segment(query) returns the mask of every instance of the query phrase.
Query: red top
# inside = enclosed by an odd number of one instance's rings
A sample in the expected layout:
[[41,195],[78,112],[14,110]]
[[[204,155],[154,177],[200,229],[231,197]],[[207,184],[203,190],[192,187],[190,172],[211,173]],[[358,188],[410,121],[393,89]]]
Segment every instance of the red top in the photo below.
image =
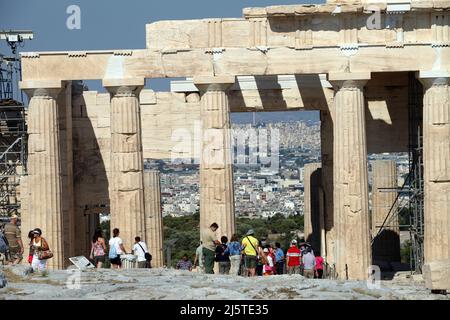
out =
[[315,269],[318,270],[323,270],[323,264],[324,260],[321,256],[317,256],[316,258],[315,256],[316,262],[316,264]]
[[300,249],[295,246],[292,246],[288,249],[287,253],[287,257],[289,257],[289,261],[288,266],[299,266],[300,264],[300,260],[301,254]]

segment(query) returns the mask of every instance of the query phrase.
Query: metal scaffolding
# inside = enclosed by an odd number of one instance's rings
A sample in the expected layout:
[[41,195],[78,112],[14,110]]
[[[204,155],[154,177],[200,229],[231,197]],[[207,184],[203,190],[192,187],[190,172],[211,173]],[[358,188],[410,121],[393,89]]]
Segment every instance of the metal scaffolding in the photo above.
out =
[[423,88],[412,71],[409,75],[408,101],[409,151],[409,172],[401,188],[390,190],[383,190],[383,192],[397,192],[396,198],[384,220],[378,232],[372,239],[372,244],[389,226],[396,225],[395,220],[404,217],[407,223],[398,227],[408,229],[410,236],[410,268],[412,273],[422,273],[423,260],[424,254],[423,246],[424,236],[424,195],[423,188],[424,184],[423,175],[422,121],[423,97]]
[[20,213],[20,178],[28,172],[26,167],[27,159],[27,141],[26,110],[23,102],[23,96],[17,85],[17,81],[20,81],[21,74],[20,59],[17,52],[17,47],[22,45],[24,39],[32,39],[32,32],[24,31],[13,31],[0,31],[0,40],[6,40],[12,51],[13,56],[6,56],[0,53],[0,218]]

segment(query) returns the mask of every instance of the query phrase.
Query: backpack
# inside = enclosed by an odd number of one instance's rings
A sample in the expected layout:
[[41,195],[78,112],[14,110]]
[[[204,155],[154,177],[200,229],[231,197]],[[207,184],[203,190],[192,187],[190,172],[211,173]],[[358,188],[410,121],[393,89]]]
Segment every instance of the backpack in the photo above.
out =
[[6,254],[7,253],[9,249],[9,245],[8,241],[2,232],[0,232],[0,253]]
[[109,251],[109,256],[108,254],[109,259],[113,259],[117,258],[118,255],[117,252],[115,244],[112,244]]

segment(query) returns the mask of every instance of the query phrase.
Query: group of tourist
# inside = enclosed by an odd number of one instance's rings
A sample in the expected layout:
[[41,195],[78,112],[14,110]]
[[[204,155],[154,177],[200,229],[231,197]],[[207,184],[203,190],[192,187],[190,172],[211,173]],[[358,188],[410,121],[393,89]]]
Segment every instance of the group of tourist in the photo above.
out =
[[[288,273],[289,274],[301,274],[308,278],[322,278],[324,259],[318,254],[314,255],[314,251],[309,244],[305,243],[298,245],[297,240],[292,240],[291,245],[286,253],[281,249],[280,243],[275,243],[274,247],[256,238],[251,228],[241,240],[235,233],[229,240],[225,235],[218,240],[216,232],[219,227],[215,222],[210,227],[203,230],[201,235],[202,241],[197,249],[193,265],[186,254],[182,258],[176,265],[176,269],[190,271],[194,268],[199,272],[213,275],[215,262],[218,264],[218,274],[242,275],[252,277],[257,275],[264,276]],[[112,268],[122,268],[122,256],[127,254],[123,241],[119,236],[120,232],[118,228],[114,228],[112,237],[109,241],[109,251],[107,250],[106,241],[102,234],[101,230],[97,230],[92,239],[90,255],[90,259],[97,268],[101,268],[105,262],[107,253]],[[14,215],[10,219],[10,223],[6,224],[0,238],[0,259],[10,264],[19,264],[23,258],[24,246],[21,239],[21,233],[17,223],[18,217]],[[37,228],[28,232],[29,244],[29,250],[28,261],[34,271],[46,272],[46,261],[53,256],[47,241],[42,236],[42,231]],[[146,243],[136,236],[131,252],[137,258],[137,268],[151,268],[151,255],[148,251]]]
[[193,265],[189,260],[187,255],[184,255],[182,260],[177,263],[177,269],[188,270],[196,268],[198,272],[210,274],[214,274],[214,265],[217,261],[219,274],[241,275],[250,277],[257,276],[266,276],[280,274],[301,274],[308,278],[322,278],[323,274],[324,262],[323,258],[318,254],[315,255],[311,246],[307,243],[302,243],[298,246],[297,240],[292,240],[291,245],[285,254],[281,247],[280,243],[275,243],[274,247],[264,241],[259,241],[254,234],[254,230],[250,229],[241,240],[235,233],[230,240],[225,236],[222,236],[219,241],[216,235],[216,231],[219,226],[214,222],[210,227],[202,230],[202,241],[196,251],[195,259]]
[[[109,249],[108,256],[112,269],[118,269],[122,267],[122,256],[127,254],[123,241],[119,236],[120,231],[117,227],[113,231],[113,236],[109,241]],[[90,258],[94,263],[97,268],[101,268],[106,259],[106,254],[107,250],[104,237],[101,230],[97,230],[93,237],[90,254]],[[137,258],[137,268],[151,268],[151,255],[148,251],[146,243],[138,236],[135,236],[134,243],[131,251]]]
[[[107,253],[112,268],[121,268],[122,264],[121,255],[127,254],[122,240],[119,236],[120,230],[116,228],[113,231],[113,236],[109,241],[109,253],[106,246],[106,242],[102,234],[101,230],[97,230],[94,235],[91,244],[90,259],[97,268],[101,268],[105,262]],[[0,263],[5,264],[18,264],[22,262],[25,249],[21,239],[21,231],[17,224],[18,217],[14,215],[10,217],[10,222],[4,225],[0,234]],[[53,257],[53,254],[46,239],[42,235],[42,231],[38,227],[28,232],[29,243],[28,244],[29,249],[28,262],[34,272],[40,272],[44,274],[46,271],[47,260]],[[136,256],[138,268],[151,268],[151,262],[152,256],[148,251],[146,243],[138,236],[136,236],[132,250],[132,254]]]
[[[21,263],[23,259],[24,247],[21,237],[21,231],[17,224],[18,220],[18,216],[13,214],[10,218],[10,222],[4,225],[0,239],[0,252],[1,260],[9,264],[17,264]],[[42,235],[41,229],[37,228],[29,231],[28,236],[29,241],[28,246],[29,247],[28,262],[31,266],[34,272],[38,271],[42,273],[46,273],[46,266],[47,260],[53,257],[53,254],[46,239]]]

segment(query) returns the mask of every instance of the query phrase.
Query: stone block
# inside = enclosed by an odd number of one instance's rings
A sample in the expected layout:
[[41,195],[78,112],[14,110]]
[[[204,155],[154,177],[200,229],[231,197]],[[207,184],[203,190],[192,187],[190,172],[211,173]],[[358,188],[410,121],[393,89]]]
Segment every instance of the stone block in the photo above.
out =
[[446,259],[448,260],[443,260],[433,261],[424,265],[423,270],[423,277],[425,281],[425,285],[427,289],[434,290],[445,290],[450,293],[450,259]]

